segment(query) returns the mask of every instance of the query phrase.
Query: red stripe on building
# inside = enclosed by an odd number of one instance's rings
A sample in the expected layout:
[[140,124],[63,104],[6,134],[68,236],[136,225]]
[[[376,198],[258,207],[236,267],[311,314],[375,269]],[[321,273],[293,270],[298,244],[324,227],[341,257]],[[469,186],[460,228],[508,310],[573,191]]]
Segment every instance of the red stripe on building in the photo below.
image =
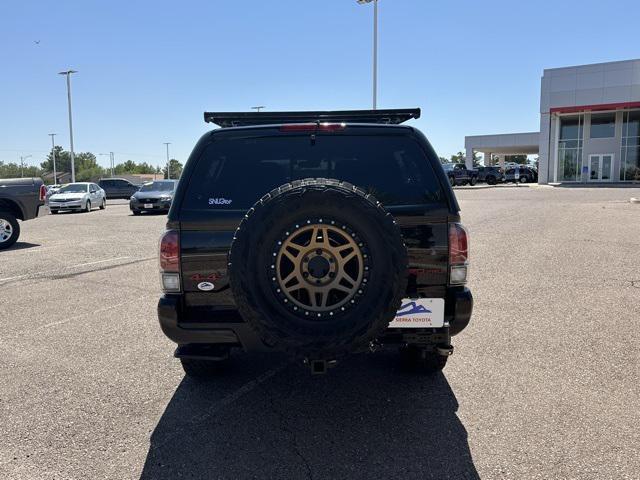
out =
[[586,111],[595,111],[612,110],[628,108],[640,108],[640,102],[624,102],[622,103],[599,104],[595,105],[572,106],[562,107],[556,107],[550,108],[550,113],[576,113]]

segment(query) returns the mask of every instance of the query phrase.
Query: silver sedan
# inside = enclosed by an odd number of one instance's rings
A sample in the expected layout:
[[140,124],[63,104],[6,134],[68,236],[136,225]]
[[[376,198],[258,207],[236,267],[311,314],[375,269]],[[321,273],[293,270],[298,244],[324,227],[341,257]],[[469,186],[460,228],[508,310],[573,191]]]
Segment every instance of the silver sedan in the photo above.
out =
[[56,214],[61,211],[83,211],[88,212],[97,207],[101,209],[106,209],[106,195],[104,190],[94,183],[84,182],[78,182],[65,185],[49,198],[49,208],[52,214]]

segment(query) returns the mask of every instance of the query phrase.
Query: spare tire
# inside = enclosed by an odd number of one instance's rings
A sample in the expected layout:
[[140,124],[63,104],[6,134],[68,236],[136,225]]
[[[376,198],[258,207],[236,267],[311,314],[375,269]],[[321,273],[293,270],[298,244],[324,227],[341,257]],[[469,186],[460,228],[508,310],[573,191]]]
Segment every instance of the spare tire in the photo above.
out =
[[349,183],[330,179],[304,179],[283,185],[264,196],[248,211],[235,233],[229,256],[230,285],[240,314],[267,346],[301,357],[328,359],[366,348],[372,340],[385,330],[399,308],[407,287],[407,253],[400,231],[393,218],[374,197]]

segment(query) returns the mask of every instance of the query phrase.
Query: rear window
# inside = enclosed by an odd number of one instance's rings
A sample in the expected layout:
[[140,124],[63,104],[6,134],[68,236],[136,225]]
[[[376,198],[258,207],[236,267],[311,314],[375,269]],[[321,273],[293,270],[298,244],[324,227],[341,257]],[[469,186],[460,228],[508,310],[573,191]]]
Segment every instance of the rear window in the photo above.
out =
[[429,162],[419,144],[408,136],[334,135],[317,135],[313,143],[309,135],[295,136],[282,136],[221,138],[214,141],[207,148],[197,164],[185,196],[184,207],[188,209],[246,209],[253,205],[260,197],[275,188],[292,180],[317,177],[344,180],[360,187],[372,194],[385,205],[404,205],[446,202],[445,198]]

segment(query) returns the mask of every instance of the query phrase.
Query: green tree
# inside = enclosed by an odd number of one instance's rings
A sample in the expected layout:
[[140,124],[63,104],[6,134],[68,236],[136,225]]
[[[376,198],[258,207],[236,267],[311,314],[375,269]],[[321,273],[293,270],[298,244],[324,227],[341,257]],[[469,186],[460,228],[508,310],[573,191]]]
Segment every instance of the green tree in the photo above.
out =
[[[175,159],[171,159],[169,163],[171,179],[178,179],[182,172],[183,168],[183,164]],[[166,166],[162,169],[163,177],[167,180],[167,170]]]
[[[105,170],[98,164],[96,156],[90,152],[81,152],[74,155],[74,166],[76,177],[76,181],[90,181],[97,180],[105,174]],[[53,151],[55,151],[56,161],[56,169],[59,174],[64,172],[71,173],[71,159],[70,152],[66,151],[60,146],[55,146],[49,153],[45,161],[41,163],[41,167],[44,172],[53,172]]]
[[[466,163],[466,153],[460,151],[456,154],[451,156],[450,161],[452,163]],[[477,152],[473,152],[473,166],[475,167],[480,166],[480,158],[478,153]]]

